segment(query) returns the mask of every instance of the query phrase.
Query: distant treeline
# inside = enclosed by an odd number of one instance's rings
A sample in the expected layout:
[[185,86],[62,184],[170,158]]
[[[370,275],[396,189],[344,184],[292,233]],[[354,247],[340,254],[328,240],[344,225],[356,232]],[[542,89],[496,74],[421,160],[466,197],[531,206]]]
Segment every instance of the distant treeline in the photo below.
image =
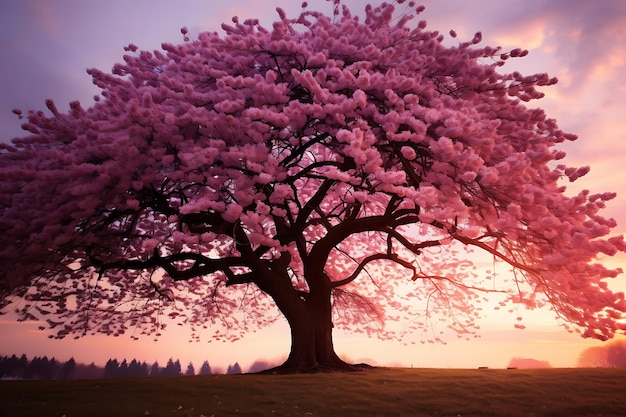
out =
[[24,354],[19,357],[15,355],[0,357],[0,378],[39,379],[59,379],[92,378],[101,378],[103,375],[103,368],[97,366],[93,363],[89,365],[77,364],[73,358],[65,362],[57,361],[54,357],[48,360],[47,356],[39,357],[34,357],[31,361]]
[[[65,362],[57,361],[54,357],[48,360],[47,356],[34,358],[30,361],[25,354],[19,356],[15,355],[9,356],[0,356],[0,379],[43,379],[47,380],[58,379],[87,379],[110,378],[155,377],[155,376],[206,375],[213,373],[208,361],[204,361],[197,373],[191,361],[187,366],[185,372],[182,371],[180,360],[170,358],[165,366],[161,367],[157,361],[150,365],[143,361],[139,361],[135,359],[118,361],[117,359],[109,359],[104,367],[98,366],[93,362],[89,365],[78,363],[72,358]],[[226,374],[238,374],[243,372],[238,362],[228,366]]]
[[[129,362],[125,359],[120,362],[116,359],[109,359],[106,363],[103,372],[103,378],[149,377],[164,376],[178,376],[183,375],[187,376],[200,375],[208,375],[214,373],[211,368],[208,361],[205,360],[197,373],[192,363],[188,364],[184,373],[182,370],[180,361],[177,359],[170,358],[165,366],[161,367],[157,361],[150,365],[145,362],[140,362],[134,359]],[[238,374],[242,373],[241,366],[237,363],[228,366],[226,374]]]

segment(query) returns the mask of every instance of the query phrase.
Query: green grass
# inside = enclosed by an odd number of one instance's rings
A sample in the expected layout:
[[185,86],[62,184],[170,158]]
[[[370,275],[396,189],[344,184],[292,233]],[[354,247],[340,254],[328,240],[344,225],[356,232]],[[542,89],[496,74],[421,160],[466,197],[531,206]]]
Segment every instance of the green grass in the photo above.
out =
[[525,416],[561,416],[565,417],[588,416],[626,416],[626,370],[600,369],[484,370],[411,369],[373,369],[365,372],[286,375],[233,375],[68,381],[0,381],[0,416],[50,416],[55,417],[140,416],[149,415],[153,417],[172,416],[342,416],[346,417],[381,416]]

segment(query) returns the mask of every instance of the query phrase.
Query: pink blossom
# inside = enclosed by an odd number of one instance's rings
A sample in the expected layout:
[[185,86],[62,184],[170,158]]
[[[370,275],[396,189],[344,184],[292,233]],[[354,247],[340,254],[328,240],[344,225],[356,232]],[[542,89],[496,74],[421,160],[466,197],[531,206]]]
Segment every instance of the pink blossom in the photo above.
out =
[[403,156],[403,157],[409,160],[413,160],[416,158],[416,154],[415,150],[412,147],[404,146],[401,148],[401,152]]

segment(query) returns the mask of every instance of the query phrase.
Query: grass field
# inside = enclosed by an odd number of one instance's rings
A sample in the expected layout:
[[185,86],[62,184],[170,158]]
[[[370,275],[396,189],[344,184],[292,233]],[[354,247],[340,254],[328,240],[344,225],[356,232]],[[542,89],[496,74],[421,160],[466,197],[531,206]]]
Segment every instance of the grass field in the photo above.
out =
[[414,369],[373,369],[361,372],[287,375],[230,375],[70,381],[0,381],[0,416],[49,416],[53,417],[146,416],[158,417],[167,416],[342,416],[346,417],[379,416],[526,416],[604,416],[626,416],[626,370],[602,369],[484,370]]

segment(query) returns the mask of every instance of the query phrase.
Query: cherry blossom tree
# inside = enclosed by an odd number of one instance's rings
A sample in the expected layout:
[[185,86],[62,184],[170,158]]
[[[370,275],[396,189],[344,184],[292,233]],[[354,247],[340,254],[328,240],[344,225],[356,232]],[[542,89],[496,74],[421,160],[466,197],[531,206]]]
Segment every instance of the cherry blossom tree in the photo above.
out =
[[[560,162],[566,155],[557,145],[577,139],[528,102],[543,97],[539,89],[557,82],[545,74],[524,75],[500,70],[509,58],[523,57],[527,51],[480,46],[480,32],[470,41],[457,41],[453,31],[447,39],[414,19],[424,9],[413,4],[368,6],[361,20],[336,1],[332,17],[306,7],[293,20],[278,8],[279,19],[269,30],[253,19],[222,26],[224,34],[205,32],[192,40],[184,27],[182,44],[162,44],[162,51],[143,51],[131,44],[111,73],[88,70],[101,93],[89,109],[74,101],[67,112],[60,112],[51,100],[46,103],[49,113],[30,110],[23,128],[31,134],[2,147],[0,154],[0,291],[5,308],[17,297],[22,319],[39,318],[60,337],[98,333],[159,334],[170,320],[192,327],[194,336],[231,340],[284,316],[291,329],[291,350],[284,369],[341,368],[349,366],[335,354],[332,327],[348,328],[385,338],[416,332],[431,342],[439,340],[440,319],[461,336],[476,334],[480,303],[487,292],[499,292],[503,305],[549,306],[563,322],[586,337],[606,339],[624,330],[625,295],[610,290],[607,281],[622,271],[603,266],[598,258],[626,250],[622,236],[610,236],[616,222],[598,213],[615,194],[582,192],[568,197],[564,183],[581,178],[590,168],[571,168]],[[482,253],[506,272],[483,271],[471,263]],[[384,320],[408,319],[402,330],[390,331]]]

